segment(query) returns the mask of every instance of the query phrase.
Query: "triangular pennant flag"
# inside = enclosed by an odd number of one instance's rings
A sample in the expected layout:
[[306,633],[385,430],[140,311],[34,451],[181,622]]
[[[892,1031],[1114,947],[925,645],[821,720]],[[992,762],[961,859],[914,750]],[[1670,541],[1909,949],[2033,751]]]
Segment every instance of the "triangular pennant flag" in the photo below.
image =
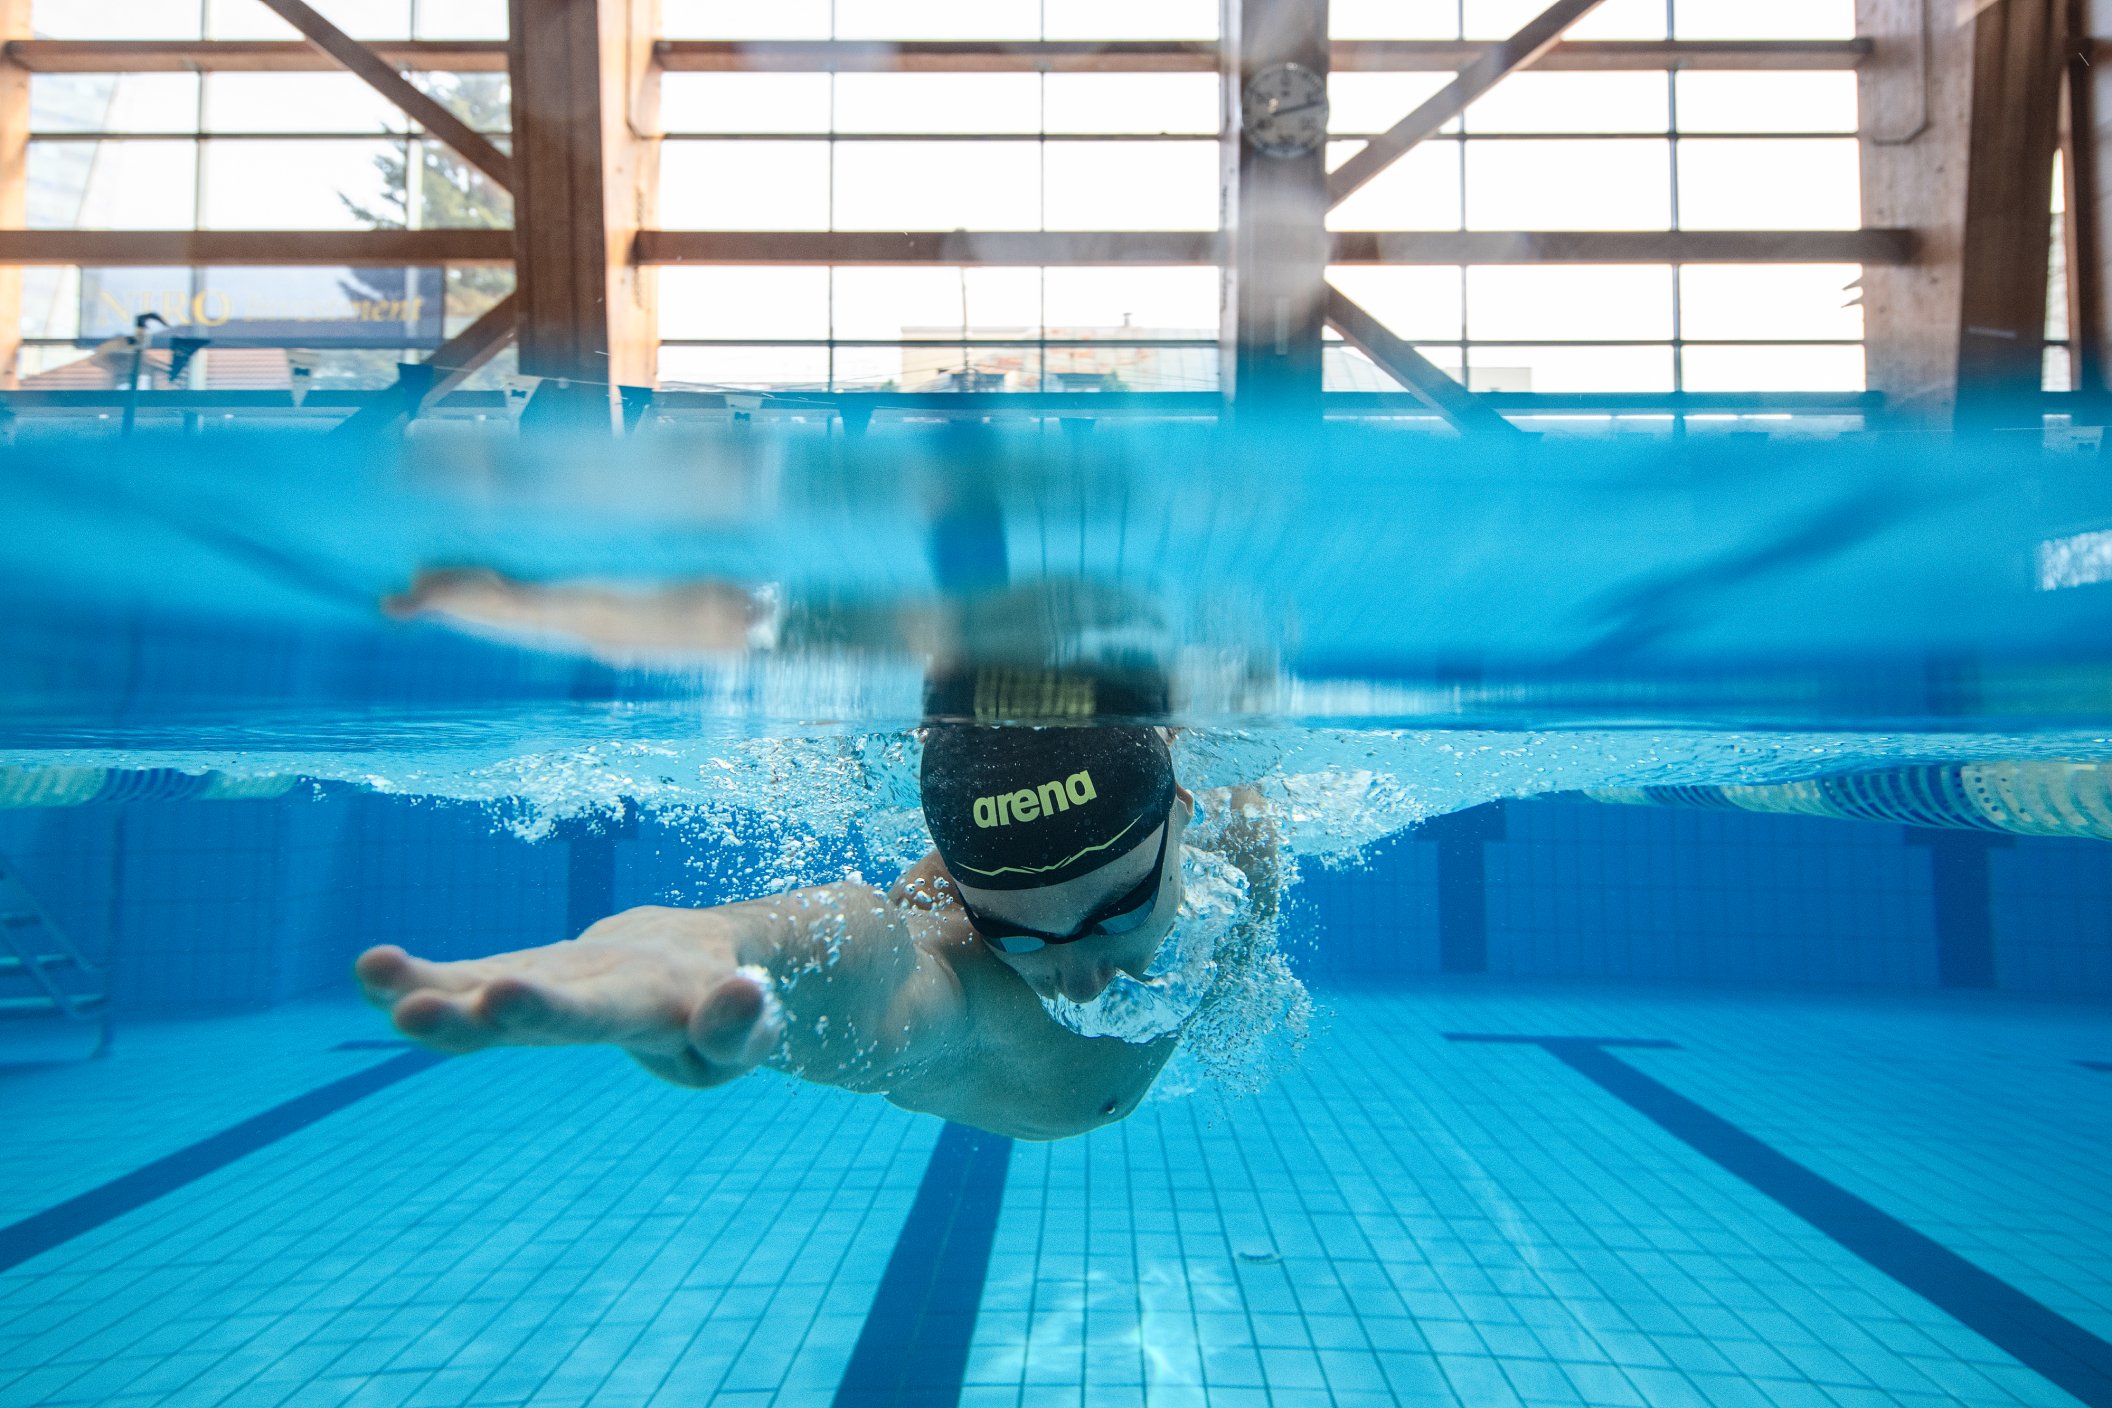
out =
[[181,379],[196,354],[210,344],[210,339],[174,335],[170,340],[170,358],[165,374],[167,380],[172,386]]
[[312,386],[319,359],[315,351],[298,350],[287,350],[286,357],[288,366],[290,393],[295,409],[300,408]]
[[506,376],[504,391],[509,418],[517,424],[542,381],[540,377],[517,374]]
[[423,405],[424,399],[435,382],[436,370],[430,363],[397,363],[398,377],[397,388],[408,414],[415,418]]

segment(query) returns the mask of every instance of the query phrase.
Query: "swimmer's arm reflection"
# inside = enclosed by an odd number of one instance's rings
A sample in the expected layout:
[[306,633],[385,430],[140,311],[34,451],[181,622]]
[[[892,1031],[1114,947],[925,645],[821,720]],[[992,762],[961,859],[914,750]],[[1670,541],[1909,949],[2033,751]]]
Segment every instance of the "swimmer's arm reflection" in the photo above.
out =
[[589,581],[528,582],[482,567],[421,570],[406,591],[382,599],[382,612],[398,620],[429,620],[459,630],[570,652],[620,665],[642,656],[742,654],[777,648],[788,631],[805,648],[905,650],[940,656],[953,652],[957,634],[946,611],[926,605],[844,600],[781,603],[774,588],[711,578],[655,584],[618,584]]
[[482,567],[421,570],[406,591],[382,601],[383,612],[398,619],[434,618],[479,632],[542,639],[619,657],[638,652],[736,652],[748,648],[755,631],[769,619],[772,606],[765,595],[734,582],[708,579],[635,589],[593,582],[530,583]]

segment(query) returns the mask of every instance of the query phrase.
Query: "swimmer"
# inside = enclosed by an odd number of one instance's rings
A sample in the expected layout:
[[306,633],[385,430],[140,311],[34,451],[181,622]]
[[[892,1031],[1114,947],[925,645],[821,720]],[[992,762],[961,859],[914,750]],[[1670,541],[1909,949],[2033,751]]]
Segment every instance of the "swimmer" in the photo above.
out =
[[[654,1074],[682,1086],[714,1087],[764,1067],[1020,1139],[1068,1138],[1134,1111],[1178,1043],[1183,1011],[1121,1037],[1092,1035],[1077,1015],[1108,999],[1110,987],[1151,999],[1162,982],[1191,1011],[1199,990],[1167,980],[1183,899],[1183,839],[1197,820],[1198,798],[1175,780],[1165,731],[1145,725],[1023,726],[938,723],[925,729],[922,805],[936,848],[886,891],[852,880],[706,909],[641,907],[606,918],[568,942],[464,962],[426,962],[390,945],[367,950],[355,967],[363,992],[407,1035],[447,1053],[510,1045],[613,1044]],[[1227,809],[1226,848],[1248,875],[1255,909],[1274,908],[1273,858],[1258,794],[1242,789],[1210,798]]]

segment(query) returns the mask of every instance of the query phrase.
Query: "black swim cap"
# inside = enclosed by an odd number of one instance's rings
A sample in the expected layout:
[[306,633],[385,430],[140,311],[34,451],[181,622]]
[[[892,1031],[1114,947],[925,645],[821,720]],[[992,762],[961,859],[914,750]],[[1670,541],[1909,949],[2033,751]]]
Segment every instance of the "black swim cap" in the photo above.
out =
[[1176,796],[1169,749],[1157,729],[1137,726],[1024,727],[940,724],[926,729],[921,780],[925,818],[941,857],[960,884],[982,889],[1017,890],[1056,884],[1087,873],[1123,854],[1166,822]]

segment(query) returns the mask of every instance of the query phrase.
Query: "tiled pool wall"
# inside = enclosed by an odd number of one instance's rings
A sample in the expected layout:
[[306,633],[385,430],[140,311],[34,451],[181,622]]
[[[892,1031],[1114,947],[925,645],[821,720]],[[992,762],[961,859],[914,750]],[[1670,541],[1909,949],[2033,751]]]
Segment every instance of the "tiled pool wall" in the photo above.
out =
[[[2112,843],[1913,830],[1897,826],[1825,819],[1611,806],[1547,798],[1479,808],[1377,845],[1358,869],[1306,868],[1288,934],[1299,970],[1318,981],[1473,971],[1520,979],[1577,978],[1822,988],[1994,987],[2020,993],[2112,997]],[[318,797],[305,790],[275,801],[140,803],[0,812],[0,848],[82,949],[112,960],[115,1010],[132,1015],[242,1011],[344,986],[350,958],[369,943],[392,942],[435,957],[463,957],[560,939],[621,906],[733,899],[740,858],[700,850],[692,832],[644,814],[615,829],[523,841],[479,808],[336,790]]]

